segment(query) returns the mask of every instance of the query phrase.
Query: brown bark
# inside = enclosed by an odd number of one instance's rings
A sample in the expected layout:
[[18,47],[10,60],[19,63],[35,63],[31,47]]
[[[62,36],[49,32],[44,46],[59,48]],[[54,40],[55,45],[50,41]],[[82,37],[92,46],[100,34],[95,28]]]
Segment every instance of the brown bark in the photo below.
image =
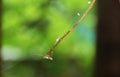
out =
[[120,77],[120,4],[119,0],[98,0],[98,23],[97,30],[98,28],[97,33],[97,51],[96,58],[97,56],[96,65],[96,77]]

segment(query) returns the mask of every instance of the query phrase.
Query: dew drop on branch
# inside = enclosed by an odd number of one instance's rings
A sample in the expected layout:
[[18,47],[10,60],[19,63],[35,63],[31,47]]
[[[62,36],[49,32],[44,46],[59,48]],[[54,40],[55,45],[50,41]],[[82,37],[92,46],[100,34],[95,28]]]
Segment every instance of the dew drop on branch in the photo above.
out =
[[77,16],[80,16],[80,13],[78,11]]
[[91,1],[88,1],[88,4],[91,4]]
[[58,42],[60,38],[58,38],[57,37],[56,42]]

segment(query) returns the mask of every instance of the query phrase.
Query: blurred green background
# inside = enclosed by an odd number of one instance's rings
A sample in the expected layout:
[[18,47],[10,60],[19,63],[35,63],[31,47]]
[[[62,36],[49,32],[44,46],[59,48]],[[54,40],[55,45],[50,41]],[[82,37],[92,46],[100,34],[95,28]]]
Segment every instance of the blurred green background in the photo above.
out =
[[97,20],[96,18],[95,5],[87,16],[77,28],[59,44],[52,55],[54,59],[53,61],[46,60],[42,58],[46,52],[50,49],[55,42],[57,38],[61,37],[82,15],[88,7],[89,5],[88,0],[3,0],[3,40],[2,57],[4,61],[3,71],[4,77],[90,77],[92,76],[92,72],[94,68],[95,45],[96,37],[95,32],[96,34],[95,28],[96,22]]

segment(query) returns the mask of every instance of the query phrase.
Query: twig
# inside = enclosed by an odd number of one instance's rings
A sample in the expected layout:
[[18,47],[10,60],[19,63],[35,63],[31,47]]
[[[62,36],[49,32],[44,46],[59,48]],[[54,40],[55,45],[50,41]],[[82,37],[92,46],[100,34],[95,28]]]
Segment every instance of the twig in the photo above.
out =
[[93,6],[95,2],[95,0],[92,0],[91,4],[90,5],[83,15],[82,16],[70,29],[61,37],[57,40],[57,41],[51,48],[45,55],[46,56],[42,57],[50,60],[54,60],[52,59],[54,58],[50,57],[51,54],[61,41],[69,34],[77,27],[86,16],[90,10]]

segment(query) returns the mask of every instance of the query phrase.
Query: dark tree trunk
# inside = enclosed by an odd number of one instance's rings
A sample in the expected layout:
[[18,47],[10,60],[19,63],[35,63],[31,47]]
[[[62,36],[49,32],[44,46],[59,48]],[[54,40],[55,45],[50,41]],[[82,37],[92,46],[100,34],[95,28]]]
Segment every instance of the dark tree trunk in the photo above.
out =
[[2,77],[2,61],[1,56],[1,52],[2,40],[1,41],[2,37],[2,0],[0,0],[0,77]]
[[97,56],[96,65],[96,77],[120,77],[120,1],[118,0],[98,0],[98,18],[97,35],[97,53],[96,58]]

